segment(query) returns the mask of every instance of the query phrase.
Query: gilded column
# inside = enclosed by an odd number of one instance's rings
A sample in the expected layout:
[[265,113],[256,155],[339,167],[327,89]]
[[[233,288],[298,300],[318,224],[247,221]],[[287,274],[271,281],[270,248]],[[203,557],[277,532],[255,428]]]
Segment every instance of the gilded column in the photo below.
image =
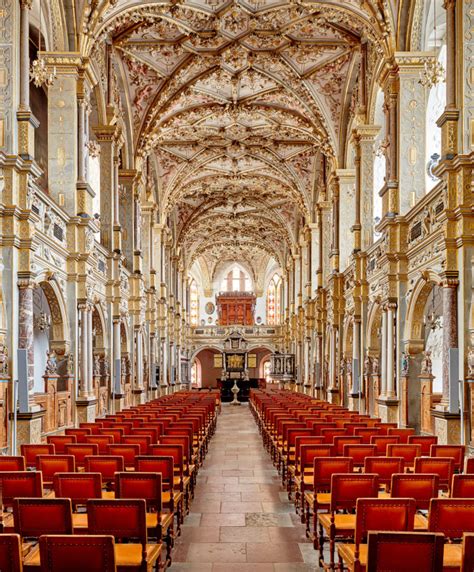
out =
[[113,322],[113,367],[114,377],[112,382],[115,395],[122,395],[121,378],[121,330],[121,322],[119,317],[114,317]]
[[382,398],[386,397],[387,391],[387,312],[385,308],[382,311],[382,319],[381,346],[381,388],[379,397]]
[[388,399],[395,397],[395,367],[394,363],[395,345],[395,316],[396,308],[394,304],[388,304],[386,315],[386,395]]
[[30,10],[34,0],[20,0],[20,67],[19,71],[20,79],[20,110],[25,111],[29,111],[30,109],[29,85],[30,79],[29,75],[30,67],[29,42],[29,18]]
[[[442,404],[446,409],[449,405],[450,383],[450,350],[458,347],[458,330],[457,307],[457,293],[458,283],[457,279],[447,278],[444,283],[442,290],[443,324],[443,342],[442,349],[443,379],[443,391]],[[455,384],[459,380],[453,380]]]
[[88,353],[89,349],[88,336],[88,306],[85,302],[79,305],[80,319],[80,369],[79,367],[80,375],[80,398],[88,397],[88,386],[89,366]]
[[92,306],[88,304],[87,311],[87,362],[88,366],[87,383],[87,394],[90,396],[94,395],[93,386],[93,325]]
[[19,294],[19,298],[18,302],[19,306],[18,327],[18,349],[27,349],[28,377],[28,388],[30,392],[33,390],[34,380],[34,350],[33,293],[34,283],[28,279],[20,279],[18,282]]

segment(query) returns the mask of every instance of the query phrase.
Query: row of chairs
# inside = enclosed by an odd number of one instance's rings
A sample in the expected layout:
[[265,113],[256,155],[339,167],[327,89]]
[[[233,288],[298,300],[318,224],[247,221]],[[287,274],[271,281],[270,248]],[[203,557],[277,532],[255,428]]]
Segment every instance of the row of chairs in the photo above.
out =
[[[40,569],[41,551],[38,547],[51,535],[67,535],[67,540],[63,541],[62,562],[76,552],[71,546],[86,533],[108,537],[104,542],[113,548],[113,566],[129,570],[149,570],[170,565],[175,535],[179,533],[189,506],[197,473],[215,429],[219,404],[215,394],[200,395],[192,392],[181,392],[116,414],[78,428],[66,430],[71,434],[48,436],[48,443],[22,446],[20,455],[13,457],[0,457],[0,488],[2,504],[8,511],[2,514],[3,535],[18,534],[22,540],[22,559],[25,570]],[[72,557],[71,567],[54,568],[58,570],[72,569],[83,570]],[[97,431],[112,431],[110,435]]]
[[[287,486],[289,499],[295,491],[295,505],[306,525],[307,534],[319,551],[320,564],[325,565],[323,548],[329,540],[329,569],[335,569],[336,541],[339,554],[339,569],[367,570],[367,535],[369,530],[409,531],[417,535],[422,531],[441,533],[452,542],[461,538],[465,532],[474,532],[474,473],[474,460],[464,461],[465,447],[438,445],[436,436],[416,436],[413,430],[402,429],[347,411],[337,406],[285,391],[252,391],[251,408],[265,444],[282,476],[282,483]],[[440,512],[438,504],[442,505],[444,517],[462,510],[469,518],[458,520],[456,532],[445,525],[449,519],[439,523],[436,517]],[[459,568],[462,561],[460,543],[444,551],[445,560]],[[439,499],[439,494],[451,497]]]

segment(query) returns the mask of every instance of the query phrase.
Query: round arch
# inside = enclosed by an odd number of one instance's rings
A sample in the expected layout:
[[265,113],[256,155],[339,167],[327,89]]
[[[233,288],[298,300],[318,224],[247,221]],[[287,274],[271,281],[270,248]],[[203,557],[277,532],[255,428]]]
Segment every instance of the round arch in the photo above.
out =
[[37,286],[42,289],[50,309],[51,319],[51,325],[49,338],[50,340],[50,349],[55,351],[58,356],[66,356],[69,352],[71,343],[69,332],[70,332],[68,315],[66,305],[61,287],[54,275],[45,273],[39,276],[36,282]]

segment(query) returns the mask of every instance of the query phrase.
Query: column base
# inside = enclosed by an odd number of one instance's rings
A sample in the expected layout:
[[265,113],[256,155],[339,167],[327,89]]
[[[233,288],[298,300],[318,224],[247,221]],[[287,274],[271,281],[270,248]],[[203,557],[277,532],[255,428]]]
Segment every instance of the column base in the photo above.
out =
[[365,400],[363,394],[361,397],[358,393],[354,393],[356,394],[349,394],[348,399],[348,409],[351,411],[358,412],[360,407],[362,412],[363,410],[364,412]]
[[434,434],[438,436],[438,440],[439,444],[460,444],[460,434],[461,424],[460,415],[456,413],[450,413],[446,411],[440,411],[435,409],[431,411],[434,422]]
[[157,388],[150,388],[148,391],[148,401],[154,400],[158,398],[159,394],[159,389]]
[[337,405],[341,404],[340,403],[340,396],[339,389],[335,387],[332,387],[327,389],[327,398],[328,402]]
[[[41,409],[40,410],[22,413],[17,412],[17,449],[19,450],[21,444],[34,444],[41,443],[42,438],[43,420],[47,410]],[[16,451],[11,454],[16,455]]]
[[124,398],[124,394],[120,393],[117,393],[113,395],[114,411],[117,413],[122,411],[125,407]]
[[163,396],[168,395],[168,385],[166,384],[161,384],[160,387],[160,396]]
[[399,423],[399,401],[397,398],[381,397],[376,400],[378,407],[378,416],[381,418],[382,422]]
[[144,389],[140,388],[138,389],[134,389],[132,390],[133,400],[133,404],[135,405],[139,405],[145,403],[145,394]]
[[76,407],[77,419],[78,423],[89,422],[94,422],[96,415],[96,410],[97,398],[83,398],[75,401]]

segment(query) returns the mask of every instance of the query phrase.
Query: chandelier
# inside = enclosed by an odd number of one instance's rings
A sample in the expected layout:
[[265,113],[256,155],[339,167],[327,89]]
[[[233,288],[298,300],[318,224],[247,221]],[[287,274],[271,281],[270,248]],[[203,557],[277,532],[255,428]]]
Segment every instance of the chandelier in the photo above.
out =
[[42,1],[40,0],[39,11],[39,20],[40,22],[39,27],[38,52],[37,59],[33,61],[30,70],[30,78],[36,87],[41,87],[42,85],[51,86],[54,82],[57,76],[56,66],[54,66],[52,70],[48,69],[47,63],[43,55],[41,55],[41,39],[42,35],[41,28],[41,21]]
[[429,313],[424,316],[424,322],[425,328],[429,328],[432,332],[442,327],[441,316],[436,313],[435,308],[435,299],[437,291],[436,286],[433,290],[431,310]]
[[[445,70],[442,64],[438,60],[436,56],[424,62],[424,68],[420,75],[419,83],[424,87],[428,87],[430,89],[439,83],[443,83],[445,80]],[[436,0],[433,4],[433,21],[434,43],[434,49],[436,55],[437,43],[437,33],[436,10]]]
[[49,330],[51,326],[51,316],[45,312],[40,312],[40,314],[36,317],[35,321],[35,325],[38,330],[43,332]]

